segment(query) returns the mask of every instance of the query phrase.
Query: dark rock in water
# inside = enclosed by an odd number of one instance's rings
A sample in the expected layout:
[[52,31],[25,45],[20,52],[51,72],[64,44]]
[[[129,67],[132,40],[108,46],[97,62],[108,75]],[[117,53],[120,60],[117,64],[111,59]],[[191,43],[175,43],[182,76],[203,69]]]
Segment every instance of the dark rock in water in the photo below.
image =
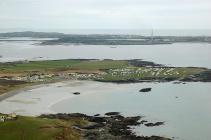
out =
[[100,114],[95,114],[94,117],[96,117],[100,116]]
[[80,95],[80,92],[75,92],[72,94],[76,95]]
[[109,113],[105,113],[105,115],[110,116],[115,116],[121,114],[118,112],[107,112]]
[[157,126],[164,125],[164,122],[158,122],[154,123],[150,123],[144,124],[145,126],[150,127]]
[[150,92],[152,88],[144,88],[140,90],[138,91],[140,92]]
[[175,81],[175,82],[172,83],[174,84],[181,84],[183,82],[179,81]]
[[138,125],[140,124],[139,120],[141,119],[141,116],[137,116],[133,117],[126,117],[123,119],[122,120],[123,124],[126,125],[135,125],[133,126]]
[[142,124],[143,124],[149,121],[143,120],[139,123]]

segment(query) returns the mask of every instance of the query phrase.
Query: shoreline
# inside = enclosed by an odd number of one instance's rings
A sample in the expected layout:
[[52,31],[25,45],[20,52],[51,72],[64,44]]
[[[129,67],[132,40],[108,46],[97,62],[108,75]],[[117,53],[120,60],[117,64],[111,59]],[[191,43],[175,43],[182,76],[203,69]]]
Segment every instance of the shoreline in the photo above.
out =
[[[134,96],[133,92],[137,93],[137,98],[138,98],[142,99],[137,102],[141,102],[145,100],[145,98],[150,98],[148,103],[151,102],[155,101],[150,99],[152,99],[152,96],[158,96],[160,95],[155,92],[159,91],[159,89],[152,86],[149,87],[152,87],[152,92],[148,94],[149,93],[145,94],[139,93],[137,89],[139,89],[143,87],[147,87],[145,86],[149,84],[145,84],[142,87],[142,84],[137,85],[137,88],[133,87],[131,87],[133,84],[132,82],[131,85],[126,85],[125,89],[129,89],[127,88],[130,87],[135,90],[129,90],[132,95],[128,95],[130,96]],[[72,94],[73,90],[69,90],[71,89],[69,88],[62,90],[62,89],[70,86],[79,86],[80,83],[73,83],[77,81],[75,81],[70,84],[69,84],[65,82],[59,82],[59,84],[53,84],[56,89],[61,89],[56,91],[56,92],[60,93],[56,95],[61,95],[62,97],[63,93],[58,92],[60,91],[64,91],[64,90],[68,92],[69,95],[70,93],[72,97],[81,98],[82,95],[83,96],[87,96],[88,100],[90,99],[91,100],[93,96],[89,96],[91,94],[84,94],[86,93],[81,92],[82,94],[77,96],[77,95],[72,96]],[[155,114],[148,114],[146,110],[142,110],[140,107],[140,112],[138,113],[143,113],[144,117],[145,119],[145,117],[149,120],[155,123],[155,122],[160,121],[162,120],[166,122],[170,122],[170,120],[168,120],[168,116],[166,119],[165,116],[160,116],[160,119],[159,116],[159,112]],[[175,101],[176,105],[177,103],[179,104],[184,101],[190,99],[180,94],[179,95],[177,94],[170,95],[168,94],[169,93],[165,94],[170,96],[160,96],[167,99],[171,99],[171,101]],[[97,112],[93,112],[96,113],[100,113],[101,115],[106,112],[113,111],[118,111],[124,115],[128,117],[127,114],[123,114],[126,113],[124,112],[120,109],[121,110],[114,110],[110,109],[112,110],[106,110],[102,112],[101,113],[99,109]],[[109,87],[110,83],[108,86],[104,86],[104,84],[108,85],[107,84],[108,83],[102,83],[102,86],[110,88],[116,91],[118,98],[118,92],[120,96],[119,97],[121,101],[121,90],[120,92],[115,90],[116,89],[110,86]],[[145,127],[139,130],[143,133],[139,133],[140,131],[136,131],[137,133],[146,135],[147,137],[148,135],[147,130],[146,131]],[[45,108],[40,108],[44,112],[41,112],[41,114],[45,113],[50,114],[48,113],[55,114],[57,113],[55,112],[59,112],[58,110],[53,112],[47,112],[45,109],[47,108],[43,107]],[[33,104],[31,105],[30,104],[28,105],[32,107],[29,108],[35,112],[33,113],[39,113],[37,109],[34,109]],[[84,92],[86,91],[88,93],[87,91],[94,90],[96,89],[92,87],[88,89],[86,85],[84,89]],[[45,100],[45,102],[48,102],[52,100],[50,99],[55,99],[58,101],[59,98],[55,98],[55,97],[54,95],[54,98],[44,98],[48,100]],[[45,91],[48,91],[50,92],[55,90],[55,88],[49,91],[48,87],[46,88],[48,89],[43,90],[42,91],[43,95],[45,95]],[[69,107],[77,108],[77,103],[75,107],[73,103],[69,106],[67,105],[63,107],[66,107],[71,108]],[[181,86],[185,89],[186,89],[186,86],[189,87],[189,84],[185,85],[181,84],[177,86]],[[24,116],[39,116],[38,114],[32,115],[25,115],[21,114]],[[101,93],[95,92],[97,93],[99,97],[105,97],[100,94]],[[164,86],[166,87],[166,85],[161,83],[159,83],[163,85],[158,87],[160,88]],[[83,113],[94,116],[94,114],[92,113],[90,114],[85,112]],[[176,85],[172,83],[171,84],[169,83],[170,86],[176,86],[178,85]],[[76,112],[78,111],[72,110],[69,111],[69,112]],[[65,98],[67,97],[71,97],[69,96],[64,97],[63,95],[64,98],[68,100],[70,98]],[[177,133],[172,133],[175,134],[171,136],[177,136]],[[41,91],[41,90],[36,90],[34,93]],[[160,103],[160,100],[158,100],[155,98],[157,100],[154,100]],[[156,133],[154,133],[152,134],[158,135],[157,131]],[[120,89],[123,86],[125,85],[120,85]],[[64,113],[62,110],[59,114]],[[136,115],[141,115],[142,117],[142,114],[133,114]],[[85,83],[88,81],[83,81],[81,82]],[[115,86],[119,86],[118,84],[114,84]],[[28,93],[30,94],[33,95],[33,92]],[[75,99],[70,99],[70,101],[73,101]],[[171,129],[171,124],[167,127],[170,127]],[[191,95],[187,97],[191,97],[193,95]],[[80,104],[84,103],[82,102],[78,103]],[[134,116],[130,114],[129,114],[129,116]],[[50,94],[46,95],[49,97]],[[95,100],[92,102],[96,103]],[[89,111],[92,112],[91,108]],[[53,111],[49,109],[48,111]],[[83,112],[79,110],[78,112]],[[1,107],[4,108],[4,105]],[[193,82],[194,84],[195,86],[195,82]],[[98,85],[95,87],[99,87]],[[101,89],[103,88],[99,88],[99,90]],[[12,107],[14,106],[10,106],[10,108]],[[106,102],[109,101],[108,99]],[[59,97],[60,96],[56,96],[57,97]],[[132,100],[131,100],[132,102],[134,101]],[[136,104],[135,101],[134,104]],[[148,129],[149,131],[150,129],[150,128]],[[156,94],[152,94],[155,93],[156,93]],[[177,96],[178,98],[175,97]],[[43,105],[42,103],[41,106]],[[68,110],[66,111],[67,112],[68,112]],[[162,131],[165,132],[167,131]],[[91,80],[90,82],[92,82]],[[205,84],[207,84],[206,82]],[[51,86],[50,88],[52,88]],[[31,98],[33,98],[32,96]],[[130,99],[129,97],[128,99]],[[165,100],[164,98],[163,100]],[[84,105],[86,105],[85,103]],[[27,106],[26,104],[25,106]],[[145,108],[144,106],[143,108]],[[7,109],[6,107],[5,109]],[[29,113],[31,113],[30,111]],[[5,114],[7,114],[6,112]],[[173,124],[172,126],[174,126]],[[166,134],[168,134],[167,132]],[[168,86],[167,87],[168,89]],[[200,92],[200,89],[199,90]],[[53,96],[53,93],[52,94]],[[82,97],[83,98],[85,97]],[[109,102],[108,103],[109,105]],[[144,129],[144,132],[143,130]]]
[[[91,94],[98,93],[99,91],[98,86],[102,87],[107,83],[91,81],[85,80],[73,80],[65,81],[67,80],[63,81],[60,81],[60,82],[44,84],[25,87],[20,89],[11,91],[5,94],[0,96],[0,102],[3,106],[7,106],[7,104],[11,104],[11,102],[14,102],[15,106],[11,109],[2,109],[1,113],[7,113],[5,114],[16,112],[17,114],[29,116],[36,116],[40,115],[44,113],[60,113],[53,110],[52,107],[56,104],[65,100],[69,100],[69,99],[77,97],[77,96],[72,93],[77,91],[82,93],[78,96],[88,96],[86,95]],[[55,90],[40,92],[40,88],[44,88],[43,87],[57,88]],[[34,111],[31,111],[29,107],[24,107],[21,105],[29,104],[34,104],[30,107],[32,107]],[[82,85],[74,86],[67,86],[70,84],[84,84],[81,86]],[[105,92],[112,89],[112,88],[107,89],[105,86],[105,90],[102,92]],[[19,94],[22,93],[22,96],[14,97],[14,96]],[[34,89],[33,93],[26,93],[29,91]],[[90,91],[86,91],[87,88],[91,88]],[[65,91],[61,89],[66,88]],[[23,111],[18,111],[16,110],[25,110]],[[94,85],[92,85],[93,83],[94,82]],[[114,84],[117,85],[119,84]]]
[[16,89],[12,90],[8,92],[6,92],[0,95],[0,102],[6,99],[16,95],[26,90],[30,90],[44,86],[46,84],[42,84],[38,85],[31,85]]
[[[211,82],[197,81],[181,81],[175,80],[177,81],[167,81],[151,80],[133,81],[107,81],[89,80],[69,80],[65,79],[67,80],[60,80],[48,83],[44,83],[32,85],[27,85],[27,86],[15,89],[12,90],[8,92],[6,92],[0,95],[0,102],[1,102],[9,98],[21,93],[22,92],[29,91],[35,89],[49,86],[55,84],[65,83],[74,82],[97,82],[105,84],[123,85],[128,84],[148,83],[155,83],[153,84],[162,83],[166,83],[179,84],[196,83],[209,83]],[[61,99],[60,100],[50,104],[50,105],[47,106],[50,108],[54,105],[61,101],[66,100],[75,96],[77,95],[75,95],[69,98]],[[82,94],[79,96],[83,95],[85,94]]]
[[33,85],[26,85],[26,86],[11,90],[12,91],[6,92],[0,95],[0,102],[6,99],[16,95],[20,93],[21,92],[34,89],[44,87],[53,84],[68,82],[73,81],[92,82],[107,83],[119,85],[125,84],[129,84],[144,83],[171,83],[175,84],[190,83],[210,83],[210,81],[192,81],[184,80],[186,81],[180,80],[148,80],[129,80],[121,81],[123,80],[117,81],[109,81],[93,80],[81,80],[65,79],[61,80],[62,79],[58,80],[52,81],[48,83],[36,83]]

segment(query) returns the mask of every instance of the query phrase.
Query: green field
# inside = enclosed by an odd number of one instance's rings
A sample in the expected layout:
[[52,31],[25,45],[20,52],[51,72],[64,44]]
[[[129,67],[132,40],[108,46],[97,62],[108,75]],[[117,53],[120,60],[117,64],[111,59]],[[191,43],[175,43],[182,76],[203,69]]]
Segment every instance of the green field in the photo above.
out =
[[80,133],[73,130],[70,126],[74,124],[81,124],[86,123],[81,120],[77,119],[69,121],[66,121],[54,119],[48,119],[31,117],[27,117],[19,116],[17,120],[13,120],[4,122],[0,122],[0,139],[3,140],[60,140],[58,139],[65,140],[78,140],[80,137]]
[[105,60],[99,61],[101,60],[53,60],[49,61],[36,61],[17,63],[11,63],[3,64],[5,63],[0,64],[0,71],[9,72],[14,72],[33,71],[40,71],[59,70],[78,69],[87,70],[97,70],[102,69],[121,68],[125,67],[129,64],[128,63],[127,61],[123,61]]
[[[22,62],[4,63],[0,63],[0,73],[13,73],[31,74],[35,73],[40,72],[44,74],[49,73],[54,73],[59,72],[59,73],[71,71],[77,71],[80,78],[80,73],[88,72],[93,73],[96,71],[101,71],[105,74],[96,76],[98,78],[92,78],[92,80],[112,82],[119,81],[125,81],[129,80],[133,81],[144,80],[179,80],[192,75],[198,74],[202,72],[208,70],[204,68],[178,67],[167,67],[163,66],[155,67],[148,67],[142,66],[140,67],[132,65],[126,60],[50,60],[46,61],[36,61]],[[85,79],[87,78],[82,78]]]

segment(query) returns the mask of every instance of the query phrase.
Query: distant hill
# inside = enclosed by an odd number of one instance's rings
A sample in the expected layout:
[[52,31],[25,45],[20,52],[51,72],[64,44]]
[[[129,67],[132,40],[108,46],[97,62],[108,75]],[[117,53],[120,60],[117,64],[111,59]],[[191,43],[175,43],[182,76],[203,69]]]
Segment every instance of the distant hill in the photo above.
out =
[[16,32],[4,33],[0,33],[0,37],[21,37],[42,38],[55,38],[57,39],[44,41],[40,44],[46,45],[63,44],[69,43],[72,44],[99,45],[148,45],[167,44],[181,42],[185,42],[200,43],[204,42],[205,43],[211,43],[211,37],[209,36],[151,36],[131,35],[120,35],[100,34],[83,34],[79,35],[73,34],[68,34],[53,32],[37,32],[28,31],[24,32]]
[[65,36],[66,35],[62,33],[50,32],[38,32],[26,31],[24,32],[14,32],[4,33],[0,33],[0,37],[25,37],[40,38],[60,38]]
[[138,38],[136,39],[141,38],[145,38],[144,36],[138,35],[112,35],[108,34],[110,35],[104,34],[67,34],[55,32],[36,32],[30,31],[27,31],[23,32],[12,32],[4,33],[0,33],[0,37],[26,37],[43,38],[60,38],[64,37],[79,38],[91,38],[106,39],[104,38],[108,39],[112,39],[113,38],[118,39],[123,38],[121,39],[126,38]]

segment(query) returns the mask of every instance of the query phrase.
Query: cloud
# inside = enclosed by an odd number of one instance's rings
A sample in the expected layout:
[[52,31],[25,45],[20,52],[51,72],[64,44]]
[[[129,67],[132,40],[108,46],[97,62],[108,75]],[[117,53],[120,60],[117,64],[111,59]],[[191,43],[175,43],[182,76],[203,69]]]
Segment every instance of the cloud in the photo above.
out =
[[210,18],[211,8],[211,2],[207,0],[147,0],[7,0],[3,1],[0,1],[0,21],[0,28],[25,28],[23,27],[32,28],[59,28],[78,29],[85,28],[83,29],[96,28],[100,29],[117,28],[186,28],[210,28],[211,22]]

